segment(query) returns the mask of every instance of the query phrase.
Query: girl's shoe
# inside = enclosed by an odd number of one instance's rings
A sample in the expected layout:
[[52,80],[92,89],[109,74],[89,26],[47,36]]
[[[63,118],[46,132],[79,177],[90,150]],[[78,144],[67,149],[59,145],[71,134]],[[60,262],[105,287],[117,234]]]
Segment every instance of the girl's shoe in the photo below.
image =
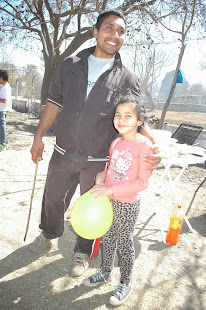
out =
[[103,272],[100,268],[100,271],[96,274],[88,278],[83,281],[84,285],[91,287],[97,286],[97,285],[106,283],[112,281],[112,272]]
[[127,299],[131,293],[132,291],[132,287],[131,283],[122,282],[122,280],[117,287],[116,289],[111,296],[109,300],[110,304],[114,306],[118,306],[124,303]]

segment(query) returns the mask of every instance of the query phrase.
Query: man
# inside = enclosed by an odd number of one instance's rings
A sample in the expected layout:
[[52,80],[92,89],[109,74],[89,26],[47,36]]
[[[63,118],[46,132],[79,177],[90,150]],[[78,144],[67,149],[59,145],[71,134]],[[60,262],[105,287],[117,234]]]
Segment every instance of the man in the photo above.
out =
[[[131,93],[139,97],[139,89],[138,78],[134,72],[124,67],[118,52],[124,42],[125,36],[125,22],[122,14],[115,11],[108,11],[99,15],[93,33],[97,43],[96,47],[91,48],[81,51],[77,56],[69,57],[62,62],[53,77],[48,94],[48,100],[44,109],[36,132],[31,150],[32,159],[35,163],[38,155],[41,161],[44,146],[42,140],[43,135],[57,118],[55,127],[56,143],[52,157],[49,164],[47,179],[43,199],[40,228],[44,231],[32,244],[31,250],[35,252],[44,248],[50,244],[50,240],[61,236],[64,229],[64,214],[79,182],[81,195],[94,185],[94,176],[104,169],[105,161],[100,160],[107,158],[110,143],[118,135],[112,124],[114,109],[114,99],[121,94]],[[74,255],[71,270],[71,276],[80,276],[89,266],[88,258],[96,255],[98,246],[95,240],[87,240],[77,236],[77,241],[74,250]],[[147,161],[155,166],[160,160],[153,155],[148,157]],[[145,128],[144,134],[149,134]]]
[[8,82],[8,74],[6,70],[0,70],[0,86],[1,84],[0,93],[0,151],[6,151],[7,147],[7,139],[6,120],[6,116],[8,111],[12,109],[12,105],[11,90],[10,84]]

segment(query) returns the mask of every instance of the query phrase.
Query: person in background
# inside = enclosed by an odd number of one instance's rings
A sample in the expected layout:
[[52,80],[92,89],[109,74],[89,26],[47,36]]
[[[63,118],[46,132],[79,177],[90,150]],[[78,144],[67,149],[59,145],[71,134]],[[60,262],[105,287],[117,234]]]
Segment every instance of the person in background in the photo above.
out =
[[6,119],[6,117],[7,113],[12,109],[11,87],[8,81],[8,74],[6,70],[0,70],[0,86],[1,84],[0,91],[0,151],[6,151],[8,142],[7,139]]
[[[96,40],[96,46],[83,50],[76,55],[66,58],[59,66],[52,79],[48,94],[48,99],[40,119],[31,150],[32,159],[36,164],[37,156],[41,161],[44,147],[42,138],[51,125],[56,121],[54,129],[56,136],[56,142],[49,166],[42,204],[40,228],[42,232],[31,245],[31,251],[38,252],[50,247],[50,240],[62,236],[64,229],[64,214],[69,205],[78,184],[80,184],[80,193],[82,194],[89,190],[94,184],[94,178],[96,174],[104,169],[111,143],[118,134],[112,123],[114,112],[114,100],[118,95],[132,94],[139,98],[140,92],[138,79],[135,73],[123,65],[119,51],[125,39],[126,29],[124,17],[119,11],[106,11],[99,15],[92,34]],[[97,256],[99,244],[96,240],[89,240],[76,236],[77,240],[74,251],[70,274],[75,277],[82,275],[89,266],[89,258]],[[161,160],[159,154],[149,154],[144,159],[148,164],[148,169],[154,169]],[[152,139],[148,125],[146,123],[140,132]]]
[[110,148],[110,158],[106,168],[103,172],[97,174],[95,185],[90,191],[96,198],[107,195],[110,199],[113,209],[113,223],[109,230],[103,237],[103,249],[102,266],[99,272],[83,281],[86,286],[93,287],[107,282],[112,280],[112,271],[114,266],[116,250],[119,254],[120,272],[120,282],[108,301],[113,305],[118,306],[125,302],[132,291],[132,271],[134,266],[135,254],[133,235],[135,225],[139,211],[140,200],[139,196],[139,192],[147,188],[149,180],[151,176],[151,170],[146,169],[147,164],[143,160],[145,154],[152,154],[151,141],[140,133],[146,117],[144,108],[134,95],[121,97],[117,102],[113,121],[114,126],[121,136],[113,141]]

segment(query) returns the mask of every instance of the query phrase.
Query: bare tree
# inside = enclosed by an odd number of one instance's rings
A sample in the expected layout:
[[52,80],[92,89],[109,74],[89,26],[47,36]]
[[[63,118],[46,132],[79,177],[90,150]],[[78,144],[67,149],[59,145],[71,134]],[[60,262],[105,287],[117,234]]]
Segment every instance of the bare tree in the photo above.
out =
[[[6,40],[14,42],[20,47],[30,49],[36,42],[35,51],[40,49],[45,65],[45,69],[42,86],[41,97],[41,104],[45,103],[51,78],[54,72],[61,61],[75,52],[85,42],[92,38],[93,29],[97,14],[105,10],[110,9],[121,10],[127,18],[128,24],[130,28],[129,37],[134,38],[142,21],[147,22],[148,26],[160,23],[163,25],[163,20],[171,21],[174,14],[177,19],[181,20],[182,30],[173,32],[181,35],[182,46],[185,46],[185,38],[190,28],[192,24],[193,18],[191,20],[191,25],[188,22],[189,16],[194,16],[197,1],[175,0],[83,0],[76,1],[60,0],[24,0],[18,1],[0,0],[0,10],[1,14],[0,25],[1,34],[0,39],[0,43],[1,47],[6,44]],[[201,23],[205,22],[205,18],[201,18]],[[169,27],[164,22],[164,27],[169,29]],[[201,5],[201,0],[197,2]],[[184,50],[181,57],[182,58]]]
[[[157,53],[155,47],[155,43],[162,41],[163,44],[165,35],[160,28],[168,30],[169,35],[180,35],[179,41],[181,42],[180,51],[178,62],[175,72],[173,81],[168,98],[162,113],[160,124],[160,128],[162,128],[166,112],[171,101],[174,91],[176,85],[177,77],[181,62],[183,57],[189,30],[194,26],[194,20],[196,28],[201,27],[205,28],[205,13],[204,4],[200,1],[175,0],[171,1],[165,0],[160,1],[156,1],[153,6],[151,6],[149,11],[147,11],[152,19],[153,23],[150,22],[145,15],[145,11],[142,15],[141,24],[137,22],[138,18],[134,20],[134,12],[132,16],[133,27],[131,30],[132,34],[129,39],[127,46],[132,47],[134,56],[133,68],[137,73],[140,81],[141,89],[147,97],[150,103],[152,109],[154,106],[154,102],[152,94],[152,86],[160,74],[162,67],[166,66],[169,58],[162,52]],[[141,32],[141,36],[138,40],[139,43],[135,43],[134,29]],[[201,38],[205,38],[203,34]]]
[[193,23],[195,16],[201,8],[201,1],[193,0],[195,1],[180,0],[178,1],[173,1],[173,6],[176,7],[177,12],[176,17],[176,22],[175,26],[179,24],[180,30],[173,30],[170,26],[169,28],[170,21],[168,21],[168,26],[167,26],[160,21],[161,24],[168,30],[180,36],[179,40],[180,42],[180,51],[173,80],[170,91],[162,112],[158,127],[161,129],[163,126],[165,117],[173,95],[176,86],[178,74],[183,57],[186,46],[186,39],[188,34],[190,30],[193,25]]
[[27,68],[25,68],[25,72],[24,75],[21,76],[21,79],[22,83],[24,86],[21,85],[21,92],[24,98],[32,99],[34,102],[36,98],[38,101],[40,98],[40,94],[41,90],[42,80],[41,76],[38,71],[36,66],[34,65],[27,65]]
[[198,83],[197,84],[193,84],[190,88],[188,92],[188,95],[197,96],[206,96],[206,88],[204,88],[204,86],[202,84]]
[[140,84],[141,92],[143,92],[147,98],[150,108],[153,109],[155,108],[155,99],[153,93],[153,85],[157,80],[161,73],[162,68],[170,64],[170,57],[163,51],[158,51],[156,46],[154,45],[148,48],[146,44],[141,46],[137,43],[136,44],[134,52],[134,57],[132,61],[133,69],[137,74],[139,78]]
[[15,38],[17,44],[22,46],[26,39],[28,49],[36,41],[37,47],[41,49],[45,65],[45,71],[42,84],[41,99],[43,105],[46,100],[47,94],[52,75],[61,61],[76,51],[83,43],[92,38],[94,22],[96,18],[96,14],[107,9],[120,9],[126,16],[133,11],[137,11],[148,15],[149,7],[159,0],[136,1],[132,0],[128,1],[120,1],[108,0],[90,1],[82,0],[78,1],[56,0],[20,0],[16,6],[13,1],[7,0],[0,0],[1,22],[0,26],[2,31],[1,42],[7,37],[8,39]]

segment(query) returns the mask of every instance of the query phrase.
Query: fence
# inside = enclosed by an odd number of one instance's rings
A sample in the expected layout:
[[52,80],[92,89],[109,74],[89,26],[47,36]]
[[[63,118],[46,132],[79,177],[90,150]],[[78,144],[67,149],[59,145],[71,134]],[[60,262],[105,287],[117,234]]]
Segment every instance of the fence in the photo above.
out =
[[39,118],[42,112],[43,107],[41,105],[40,101],[30,102],[32,101],[24,98],[20,98],[16,99],[12,98],[12,107],[15,111],[23,113],[27,113],[29,118]]

